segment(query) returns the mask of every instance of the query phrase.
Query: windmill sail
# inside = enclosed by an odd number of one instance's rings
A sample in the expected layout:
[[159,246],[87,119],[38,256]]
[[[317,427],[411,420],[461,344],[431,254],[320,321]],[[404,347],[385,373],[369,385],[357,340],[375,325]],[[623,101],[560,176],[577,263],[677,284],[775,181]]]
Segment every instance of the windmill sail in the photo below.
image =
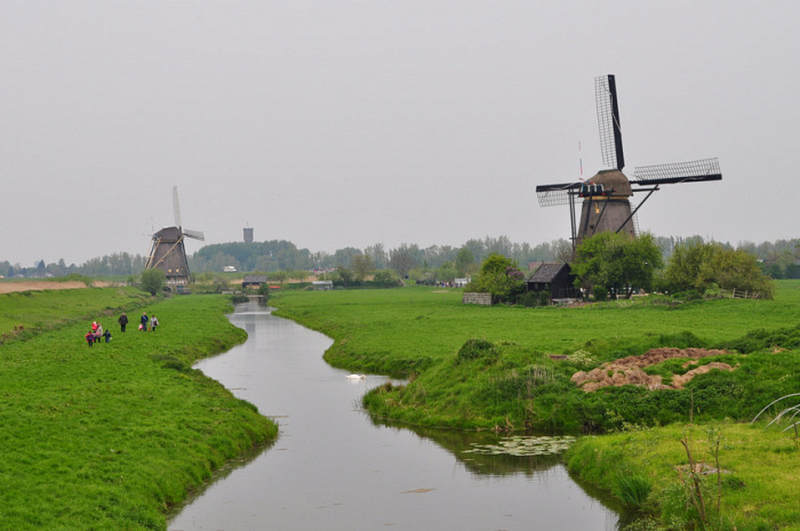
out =
[[602,158],[607,167],[622,170],[625,164],[622,144],[618,102],[614,74],[595,77],[595,85],[596,107]]
[[718,158],[709,158],[692,161],[659,164],[635,167],[634,174],[635,183],[641,185],[674,184],[688,182],[718,181],[722,179]]
[[181,219],[179,203],[177,186],[173,186],[173,209],[175,224],[176,227],[182,227]]
[[565,205],[569,203],[570,193],[576,193],[580,188],[583,183],[579,182],[572,182],[566,183],[543,185],[536,186],[537,197],[540,207],[551,206]]

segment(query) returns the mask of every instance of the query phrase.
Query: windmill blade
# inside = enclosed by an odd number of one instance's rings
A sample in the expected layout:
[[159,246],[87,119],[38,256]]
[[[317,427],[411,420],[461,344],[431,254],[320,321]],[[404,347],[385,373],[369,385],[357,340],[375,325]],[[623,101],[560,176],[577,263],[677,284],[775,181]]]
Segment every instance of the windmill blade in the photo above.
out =
[[181,220],[179,203],[178,196],[177,186],[173,186],[173,208],[175,223],[175,227],[181,227]]
[[635,182],[640,185],[674,184],[688,182],[718,181],[722,179],[718,158],[709,158],[692,161],[660,164],[636,167],[634,171]]
[[622,170],[625,164],[622,145],[620,121],[615,80],[615,75],[603,75],[595,78],[595,90],[597,115],[602,157],[604,163],[609,167]]
[[570,194],[577,193],[583,183],[579,182],[542,185],[536,186],[536,191],[539,204],[541,207],[564,205],[569,204],[569,200]]
[[202,231],[198,231],[189,229],[182,229],[183,235],[189,238],[195,239],[199,240],[204,241],[204,234]]

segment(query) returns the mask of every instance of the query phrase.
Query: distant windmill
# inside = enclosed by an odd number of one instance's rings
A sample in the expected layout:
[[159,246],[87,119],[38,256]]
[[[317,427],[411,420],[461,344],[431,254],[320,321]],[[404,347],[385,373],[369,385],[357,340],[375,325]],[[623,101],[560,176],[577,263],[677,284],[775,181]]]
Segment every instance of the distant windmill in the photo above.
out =
[[182,228],[178,197],[177,186],[173,186],[173,203],[175,222],[175,226],[163,228],[152,236],[153,241],[150,253],[144,269],[160,269],[165,273],[167,285],[171,287],[184,286],[190,282],[190,273],[184,245],[184,237],[200,240],[205,240],[202,232]]
[[[664,184],[673,184],[722,180],[718,159],[714,158],[687,162],[670,163],[636,167],[634,171],[634,180],[630,181],[622,172],[624,161],[615,79],[614,74],[595,77],[595,90],[598,122],[603,163],[611,169],[601,170],[589,180],[536,186],[536,191],[540,206],[570,205],[571,237],[573,248],[585,238],[604,231],[636,233],[633,217],[646,200]],[[648,192],[644,198],[632,211],[629,199],[636,192]],[[580,223],[576,225],[575,212],[576,197],[582,199]]]

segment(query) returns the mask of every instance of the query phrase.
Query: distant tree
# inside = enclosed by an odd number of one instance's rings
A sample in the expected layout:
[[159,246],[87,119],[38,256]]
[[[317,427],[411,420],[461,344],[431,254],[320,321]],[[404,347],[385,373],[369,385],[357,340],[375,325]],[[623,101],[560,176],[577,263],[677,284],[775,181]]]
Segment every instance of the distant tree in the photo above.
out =
[[553,242],[552,250],[553,256],[556,261],[564,263],[568,263],[572,261],[573,257],[573,253],[572,244],[565,240],[561,239]]
[[339,267],[336,271],[340,283],[345,286],[349,286],[353,284],[354,276],[353,272],[349,269],[345,267]]
[[383,269],[386,267],[388,258],[382,243],[376,243],[376,244],[369,246],[364,249],[364,254],[368,255],[372,259],[375,269]]
[[460,249],[457,253],[454,266],[459,275],[463,276],[472,271],[475,261],[475,257],[470,249],[465,246]]
[[373,281],[374,284],[381,287],[395,287],[402,286],[402,282],[396,275],[393,271],[389,270],[380,270],[375,273]]
[[389,256],[390,256],[389,262],[390,268],[397,272],[401,277],[405,277],[411,269],[420,264],[415,255],[418,251],[418,246],[403,244],[396,249],[390,250]]
[[650,234],[644,234],[634,239],[627,235],[609,232],[604,232],[585,239],[576,249],[576,257],[572,265],[572,272],[577,276],[576,285],[589,285],[596,299],[603,300],[610,294],[614,299],[623,294],[628,299],[636,288],[651,290],[655,271],[663,265],[660,251]]
[[452,262],[447,262],[437,269],[435,273],[435,277],[436,281],[441,282],[451,282],[455,279],[458,274],[458,272]]
[[355,278],[359,281],[364,281],[369,274],[373,271],[374,265],[371,257],[366,254],[360,254],[352,257],[351,265]]
[[289,276],[286,271],[274,271],[276,272],[271,272],[266,275],[269,280],[276,281],[282,283],[288,280]]
[[165,283],[165,273],[159,269],[149,269],[141,272],[141,286],[143,290],[147,291],[153,295],[159,293],[163,290]]
[[44,260],[40,260],[36,265],[36,276],[41,277],[45,276],[46,272],[46,268]]
[[305,281],[309,276],[309,272],[305,270],[294,270],[296,271],[291,271],[289,274],[291,279],[293,279],[297,280],[301,282]]
[[352,267],[352,261],[353,257],[362,254],[361,250],[353,247],[347,247],[336,250],[333,256],[334,265],[337,267],[345,267],[347,268]]

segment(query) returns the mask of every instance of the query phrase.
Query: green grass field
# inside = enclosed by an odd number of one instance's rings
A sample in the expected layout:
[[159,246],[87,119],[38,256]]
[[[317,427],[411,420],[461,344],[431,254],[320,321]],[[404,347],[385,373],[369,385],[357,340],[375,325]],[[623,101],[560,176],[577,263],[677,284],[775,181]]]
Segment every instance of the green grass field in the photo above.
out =
[[279,308],[279,313],[325,333],[337,341],[325,357],[333,365],[354,370],[367,370],[401,376],[452,356],[468,338],[483,338],[493,342],[510,341],[541,352],[568,353],[584,347],[587,341],[637,347],[661,336],[690,331],[710,344],[736,338],[753,329],[792,326],[800,323],[800,281],[779,281],[775,301],[719,300],[683,304],[677,307],[639,300],[612,302],[577,308],[482,307],[462,304],[460,290],[447,291],[428,288],[410,288],[390,290],[360,290],[321,292],[284,292],[273,296],[270,303]]
[[[700,529],[697,509],[692,507],[686,488],[678,472],[688,473],[688,458],[680,441],[686,434],[695,462],[704,463],[709,472],[701,476],[701,490],[709,529],[751,530],[762,529],[800,529],[800,509],[797,474],[800,469],[800,449],[792,435],[760,425],[715,423],[704,425],[672,425],[668,427],[600,436],[582,438],[567,452],[567,463],[571,474],[624,498],[623,484],[631,478],[638,478],[651,488],[642,510],[653,515],[656,522],[669,529]],[[717,488],[716,461],[713,452],[715,429],[719,434],[720,489]],[[719,512],[715,508],[719,492]]]
[[[334,365],[348,369],[411,377],[407,386],[386,385],[371,392],[363,400],[374,418],[416,425],[506,431],[609,432],[613,434],[584,438],[568,453],[571,473],[624,501],[626,494],[617,486],[621,477],[643,477],[651,490],[648,508],[655,519],[639,529],[691,528],[691,511],[674,467],[687,462],[679,440],[690,418],[703,424],[691,427],[699,461],[709,462],[709,453],[701,448],[708,429],[717,425],[722,432],[721,467],[734,471],[724,479],[721,512],[710,511],[710,529],[797,529],[798,514],[796,473],[800,464],[800,450],[789,436],[719,419],[748,420],[772,399],[800,389],[800,281],[778,281],[775,300],[711,300],[676,304],[658,296],[572,308],[477,307],[461,305],[461,292],[423,288],[320,292],[283,292],[270,299],[281,314],[335,338],[335,343],[324,356]],[[633,386],[613,387],[586,394],[569,380],[574,371],[659,347],[723,347],[731,353],[707,358],[702,362],[723,361],[735,367],[730,373],[717,370],[696,377],[682,390],[649,391]],[[651,373],[669,376],[687,371],[682,362],[674,359],[649,368]],[[574,354],[574,359],[552,359],[549,354]],[[475,337],[487,341],[464,344]]]
[[[367,395],[365,403],[375,416],[422,425],[466,428],[584,433],[616,429],[626,423],[658,425],[687,419],[692,402],[698,419],[746,418],[774,397],[800,388],[800,328],[800,281],[782,281],[773,300],[708,300],[675,305],[656,297],[571,308],[478,307],[460,304],[460,292],[421,288],[382,290],[282,293],[271,302],[284,314],[337,340],[325,356],[331,364],[352,370],[412,377],[408,386],[380,389]],[[732,372],[713,371],[694,379],[684,390],[653,392],[628,386],[584,394],[569,379],[578,369],[591,369],[607,361],[661,347],[734,347],[748,354],[713,357],[704,361],[723,361],[738,367]],[[485,356],[462,360],[456,354],[469,338],[482,338],[494,344]],[[590,357],[583,363],[551,359],[550,354],[570,354],[581,350]],[[674,362],[651,368],[650,372],[683,373],[682,365]],[[774,330],[788,326],[788,333],[752,339],[752,330]],[[776,356],[764,347],[774,343],[791,349]]]
[[0,344],[12,339],[29,337],[43,331],[79,321],[103,319],[114,325],[120,310],[138,307],[150,300],[150,296],[137,288],[94,288],[53,291],[26,291],[0,295]]
[[278,429],[249,404],[235,398],[219,384],[189,367],[194,360],[222,351],[243,340],[247,334],[229,323],[223,313],[231,308],[228,300],[218,296],[182,296],[145,306],[159,317],[161,325],[155,334],[130,330],[123,335],[115,325],[112,342],[89,348],[83,338],[92,317],[102,311],[131,304],[138,296],[127,291],[89,289],[37,294],[24,306],[6,306],[6,322],[25,319],[48,328],[48,315],[58,315],[69,321],[79,315],[83,320],[0,346],[0,527],[11,529],[53,528],[74,529],[164,528],[168,512],[206,482],[222,464],[274,439]]

